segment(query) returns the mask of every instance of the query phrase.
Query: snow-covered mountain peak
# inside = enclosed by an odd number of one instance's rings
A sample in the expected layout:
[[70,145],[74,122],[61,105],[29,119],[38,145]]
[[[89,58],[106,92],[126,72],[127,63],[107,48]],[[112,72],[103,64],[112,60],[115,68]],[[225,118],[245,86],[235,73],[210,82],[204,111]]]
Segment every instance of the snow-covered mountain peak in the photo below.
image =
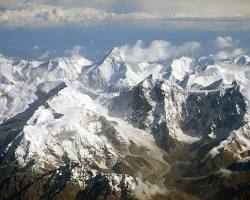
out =
[[90,87],[92,87],[96,89],[100,89],[106,92],[111,92],[109,93],[120,91],[135,85],[136,84],[141,81],[144,77],[141,77],[134,72],[131,68],[126,62],[120,53],[117,47],[111,50],[111,51],[103,60],[102,62],[91,67],[88,71],[84,76],[88,80]]
[[160,73],[153,73],[151,74],[145,79],[140,83],[142,87],[146,89],[150,89],[156,84],[161,81],[163,81],[162,76]]
[[81,68],[79,67],[88,66],[89,66],[93,64],[90,60],[88,60],[85,58],[79,55],[74,55],[70,57],[60,57],[56,59],[58,62],[59,63],[66,63],[70,66],[68,67],[71,67],[71,65]]
[[117,48],[114,48],[103,61],[100,65],[98,65],[96,72],[106,81],[108,82],[109,81],[112,79],[118,79],[125,75],[128,69],[127,63],[125,61],[121,56]]
[[183,80],[185,76],[193,71],[194,60],[188,57],[181,57],[183,58],[175,59],[173,60],[171,64],[171,71],[170,80],[174,80],[183,81]]
[[84,67],[89,66],[93,64],[92,62],[88,60],[83,57],[79,56],[76,55],[76,56],[60,58],[59,57],[56,61],[59,67],[65,72],[67,77],[70,79],[74,79],[78,78],[78,77],[82,71]]
[[106,60],[108,58],[115,60],[118,62],[124,62],[125,60],[121,53],[117,47],[114,47],[108,54],[104,60]]
[[238,56],[238,57],[234,59],[234,63],[238,65],[246,66],[250,66],[250,57],[246,55],[240,55],[242,56]]

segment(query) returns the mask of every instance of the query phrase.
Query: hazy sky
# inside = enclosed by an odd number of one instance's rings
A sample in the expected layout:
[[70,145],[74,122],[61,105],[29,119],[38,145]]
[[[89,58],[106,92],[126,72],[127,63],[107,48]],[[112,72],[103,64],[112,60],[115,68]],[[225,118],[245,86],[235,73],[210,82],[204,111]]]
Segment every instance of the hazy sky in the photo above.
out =
[[[155,58],[145,56],[145,52],[151,51],[153,49],[159,52],[166,52],[162,55],[169,55],[168,49],[178,52],[176,55],[180,55],[184,49],[190,48],[186,44],[195,44],[194,46],[198,47],[194,53],[213,53],[220,50],[220,57],[242,53],[249,53],[250,33],[250,0],[0,0],[0,53],[11,56],[15,56],[29,58],[45,58],[53,55],[56,56],[69,53],[76,49],[88,57],[101,57],[114,46],[121,46],[125,52],[134,52],[138,51],[143,52],[137,57],[151,60]],[[159,51],[155,48],[161,48],[162,51]]]

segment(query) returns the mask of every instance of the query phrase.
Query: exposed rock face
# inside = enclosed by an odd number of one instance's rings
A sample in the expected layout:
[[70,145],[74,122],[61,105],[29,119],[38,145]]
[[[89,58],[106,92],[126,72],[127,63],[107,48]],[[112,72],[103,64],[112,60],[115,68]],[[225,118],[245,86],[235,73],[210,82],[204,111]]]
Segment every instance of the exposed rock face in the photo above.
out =
[[[171,148],[171,143],[175,146],[173,139],[182,142],[188,142],[197,138],[207,138],[211,133],[215,137],[222,139],[227,137],[229,133],[243,126],[245,122],[244,119],[246,111],[246,104],[243,96],[239,90],[239,86],[236,82],[231,86],[223,87],[215,91],[193,92],[187,92],[175,84],[166,80],[157,78],[150,76],[131,90],[119,96],[114,98],[110,109],[113,114],[119,116],[125,116],[130,123],[139,128],[151,131],[154,135],[157,141],[162,147]],[[127,109],[123,110],[124,105]]]
[[[1,191],[0,195],[1,199],[72,199],[132,199],[131,187],[133,179],[124,175],[115,175],[95,174],[90,170],[85,169],[75,163],[70,163],[66,165],[42,174],[36,174],[31,169],[32,165],[20,169],[14,163],[9,165],[3,166],[3,170],[0,171],[2,176],[1,181]],[[80,189],[84,186],[84,190]]]
[[[150,131],[155,137],[158,144],[165,149],[172,148],[172,144],[171,146],[170,143],[174,144],[176,142],[184,140],[188,140],[189,136],[183,134],[181,127],[185,120],[184,106],[185,102],[186,92],[181,88],[177,85],[169,81],[163,79],[159,77],[154,77],[157,75],[151,75],[146,79],[131,90],[125,93],[120,96],[114,98],[111,107],[111,112],[115,115],[122,115],[126,117],[128,121],[138,128]],[[122,110],[124,105],[128,108],[126,110]],[[174,139],[175,141],[171,140]]]
[[219,137],[224,137],[228,135],[226,132],[230,132],[239,128],[244,124],[244,118],[246,111],[246,104],[244,98],[239,90],[239,85],[235,84],[228,88],[222,88],[216,91],[208,92],[200,93],[202,92],[191,92],[186,101],[186,106],[188,115],[188,119],[187,123],[190,129],[194,129],[200,135],[204,136],[212,132]]

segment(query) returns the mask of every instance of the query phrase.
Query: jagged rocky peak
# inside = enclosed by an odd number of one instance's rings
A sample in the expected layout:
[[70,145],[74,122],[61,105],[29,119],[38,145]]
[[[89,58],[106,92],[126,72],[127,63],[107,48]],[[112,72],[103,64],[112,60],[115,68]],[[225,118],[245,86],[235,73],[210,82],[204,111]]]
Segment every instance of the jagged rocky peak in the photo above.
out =
[[199,58],[198,59],[198,63],[203,69],[210,65],[214,65],[215,64],[215,60],[213,55],[208,55],[210,56],[203,56]]
[[192,59],[188,57],[183,57],[179,59],[174,59],[171,65],[172,73],[173,75],[176,79],[181,81],[185,75],[191,72],[192,72],[194,63],[195,61]]
[[228,167],[234,163],[249,159],[248,152],[250,142],[249,121],[249,117],[247,113],[248,108],[244,97],[241,92],[240,87],[236,81],[230,86],[224,86],[220,89],[201,93],[202,92],[191,92],[187,100],[187,111],[188,115],[185,132],[190,131],[202,136],[202,139],[197,144],[193,146],[193,150],[199,160],[194,170],[196,174],[210,174],[223,168],[223,169]]
[[173,59],[171,63],[168,66],[163,74],[164,74],[164,78],[171,81],[176,83],[184,88],[189,88],[190,81],[191,83],[198,86],[198,84],[193,82],[192,78],[199,75],[199,74],[203,74],[206,70],[210,70],[208,68],[215,65],[215,61],[214,57],[212,55],[208,56],[205,56],[197,58],[184,57],[178,58]]
[[246,66],[250,66],[250,57],[246,55],[241,55],[243,56],[238,56],[238,57],[234,59],[234,63],[238,65]]
[[[153,134],[162,147],[168,148],[177,142],[191,143],[200,139],[209,137],[210,134],[215,134],[211,137],[226,138],[230,132],[237,129],[243,125],[246,111],[246,103],[244,97],[241,92],[239,86],[236,81],[230,86],[223,86],[215,90],[186,91],[176,84],[170,81],[164,79],[159,75],[153,74],[129,91],[123,93],[113,99],[110,108],[112,114],[125,117],[133,126],[147,130]],[[163,144],[163,140],[168,142]],[[170,140],[172,144],[169,143]]]
[[244,119],[246,111],[246,103],[244,97],[240,91],[240,88],[236,81],[230,86],[226,86],[222,87],[217,90],[207,91],[202,92],[200,91],[190,93],[186,100],[186,109],[189,117],[188,118],[187,125],[189,129],[196,130],[197,134],[202,135],[207,135],[212,133],[220,137],[226,137],[231,131],[240,128],[244,123]]
[[74,55],[70,57],[62,57],[55,60],[60,68],[65,71],[70,78],[75,79],[76,79],[81,72],[84,71],[87,66],[91,66],[93,63],[85,58],[79,55]]
[[165,78],[174,82],[180,82],[184,81],[185,77],[189,74],[193,72],[195,64],[195,60],[191,58],[187,57],[182,57],[177,59],[177,58],[172,61],[166,73]]
[[[111,106],[111,110],[115,109],[114,110],[118,109],[121,111],[113,114],[119,114],[120,112],[128,115],[133,113],[129,113],[129,110],[132,112],[139,110],[146,112],[147,112],[155,107],[156,103],[164,101],[165,98],[167,98],[165,94],[171,92],[171,88],[175,88],[176,87],[178,91],[182,91],[184,90],[174,83],[171,82],[167,80],[163,79],[161,75],[157,73],[154,73],[148,76],[148,77],[128,91],[123,92],[118,96],[113,99]],[[122,112],[123,107],[122,105],[128,106],[129,109],[123,110]]]
[[[144,130],[147,130],[153,134],[157,143],[165,149],[170,149],[175,147],[180,142],[189,143],[197,140],[198,138],[187,135],[182,131],[182,125],[185,120],[185,114],[184,110],[185,100],[187,93],[181,87],[174,83],[164,79],[158,74],[152,74],[147,78],[130,90],[113,99],[110,109],[112,114],[119,116],[125,116],[128,121],[134,126]],[[124,109],[125,106],[128,109]]]

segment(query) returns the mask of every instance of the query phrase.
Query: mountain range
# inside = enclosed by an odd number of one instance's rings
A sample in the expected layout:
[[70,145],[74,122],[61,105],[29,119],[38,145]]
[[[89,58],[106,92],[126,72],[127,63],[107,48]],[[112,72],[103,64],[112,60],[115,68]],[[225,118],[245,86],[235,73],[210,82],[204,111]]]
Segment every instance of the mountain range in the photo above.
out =
[[89,200],[120,199],[124,200],[140,199],[196,200],[209,199],[250,199],[250,194],[250,87],[250,57],[244,55],[219,61],[215,56],[191,57],[183,57],[172,59],[159,63],[140,62],[136,63],[127,62],[118,48],[113,48],[103,60],[92,62],[79,55],[52,59],[47,61],[23,60],[0,56],[0,199],[77,199]]

